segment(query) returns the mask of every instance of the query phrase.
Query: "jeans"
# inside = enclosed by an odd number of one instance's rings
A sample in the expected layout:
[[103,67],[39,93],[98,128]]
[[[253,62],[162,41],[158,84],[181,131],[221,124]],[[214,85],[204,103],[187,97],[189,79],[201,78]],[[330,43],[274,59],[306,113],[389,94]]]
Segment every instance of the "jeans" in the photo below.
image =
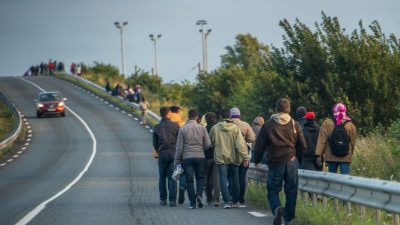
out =
[[267,196],[269,204],[273,212],[275,212],[277,208],[281,206],[281,202],[279,196],[282,189],[282,185],[284,185],[284,189],[286,200],[284,211],[284,217],[285,221],[291,221],[295,216],[295,212],[297,196],[298,188],[298,163],[297,158],[293,160],[289,161],[273,167],[269,167],[269,170],[267,182]]
[[[179,189],[187,190],[185,189],[187,189],[186,180],[185,169],[183,173],[183,174],[180,175],[179,180]],[[183,163],[181,164],[183,169],[184,169]]]
[[[160,154],[159,157],[159,184],[160,200],[166,200],[167,198],[167,194],[169,197],[169,202],[176,202],[177,186],[177,182],[172,179],[172,175],[174,170],[174,157],[173,155],[165,154]],[[167,193],[167,179],[168,181],[168,191],[169,195]]]
[[[186,177],[187,191],[190,203],[190,205],[195,206],[196,204],[196,197],[200,197],[201,198],[204,186],[204,169],[205,159],[203,158],[188,158],[183,160],[184,169]],[[196,178],[196,189],[195,191],[194,184],[194,175]]]
[[[220,178],[220,183],[222,195],[223,199],[225,203],[233,203],[231,202],[237,203],[239,199],[239,194],[240,190],[239,183],[239,165],[231,164],[218,164],[218,170]],[[229,184],[229,189],[228,186],[228,182]]]
[[220,190],[220,185],[218,169],[213,159],[206,159],[205,166],[205,191],[208,204],[209,203],[215,202],[219,202]]
[[242,204],[246,203],[245,202],[244,195],[245,197],[246,183],[246,176],[248,168],[249,167],[245,167],[241,164],[239,167],[239,184],[240,188],[239,197],[239,202]]
[[328,166],[328,171],[332,173],[337,173],[339,166],[341,174],[350,174],[350,163],[346,162],[327,162]]

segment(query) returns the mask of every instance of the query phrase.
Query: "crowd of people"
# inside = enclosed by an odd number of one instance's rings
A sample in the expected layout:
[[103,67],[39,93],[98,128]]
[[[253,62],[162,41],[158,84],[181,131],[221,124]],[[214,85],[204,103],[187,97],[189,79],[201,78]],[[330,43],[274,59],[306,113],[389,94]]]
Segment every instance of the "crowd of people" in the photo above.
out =
[[64,63],[62,62],[58,62],[55,60],[50,59],[48,62],[48,63],[43,62],[39,65],[32,65],[24,74],[24,76],[30,76],[49,75],[53,75],[55,71],[58,71],[63,72],[65,68]]
[[[159,175],[159,189],[160,205],[176,206],[177,199],[179,204],[184,204],[186,191],[190,209],[203,208],[203,192],[205,192],[205,203],[210,206],[219,207],[221,195],[224,209],[229,209],[239,207],[246,207],[245,195],[246,191],[246,175],[250,160],[256,164],[263,163],[267,164],[269,171],[267,177],[267,198],[274,217],[274,224],[293,224],[295,213],[298,189],[298,168],[321,171],[325,162],[328,167],[328,171],[336,173],[339,167],[342,174],[349,174],[351,160],[354,149],[356,130],[351,118],[346,115],[346,106],[342,103],[335,104],[332,111],[332,118],[325,119],[320,127],[316,121],[315,112],[307,111],[305,107],[299,107],[296,111],[296,119],[290,116],[291,105],[289,99],[281,98],[276,103],[276,112],[264,124],[264,118],[260,116],[255,117],[251,127],[247,122],[240,120],[240,111],[237,107],[221,110],[219,122],[216,112],[207,112],[202,118],[196,109],[189,110],[188,119],[185,123],[181,116],[181,110],[180,106],[160,107],[161,122],[154,127],[153,138],[154,156],[158,159]],[[173,174],[179,168],[183,168],[183,172],[179,177],[178,181],[174,180]],[[283,187],[286,198],[286,203],[282,205],[279,195]]]

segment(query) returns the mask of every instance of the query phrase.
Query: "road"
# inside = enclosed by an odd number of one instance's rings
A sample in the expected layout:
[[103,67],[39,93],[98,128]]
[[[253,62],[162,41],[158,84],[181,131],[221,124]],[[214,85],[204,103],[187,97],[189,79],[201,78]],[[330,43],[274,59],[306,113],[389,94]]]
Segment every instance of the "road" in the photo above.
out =
[[[152,135],[149,129],[144,127],[134,118],[86,92],[63,81],[49,77],[39,77],[23,78],[48,91],[53,90],[60,91],[64,97],[68,98],[67,105],[69,109],[65,118],[59,117],[35,118],[34,100],[39,92],[39,88],[19,78],[0,78],[0,90],[11,99],[28,120],[32,130],[32,136],[27,149],[15,159],[0,168],[0,225],[23,223],[46,225],[113,224],[119,225],[128,224],[190,224],[211,224],[215,225],[224,224],[272,224],[272,216],[256,217],[248,212],[263,212],[263,209],[247,208],[226,209],[206,206],[201,209],[191,210],[186,208],[186,204],[173,207],[159,205],[157,163],[151,156],[151,143]],[[76,113],[75,117],[70,110]]]

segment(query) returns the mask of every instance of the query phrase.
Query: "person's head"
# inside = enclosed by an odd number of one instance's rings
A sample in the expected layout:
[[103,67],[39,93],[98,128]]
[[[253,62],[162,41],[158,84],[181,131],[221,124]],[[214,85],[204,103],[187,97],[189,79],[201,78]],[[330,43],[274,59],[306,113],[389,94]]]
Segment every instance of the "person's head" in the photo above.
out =
[[172,113],[177,113],[177,114],[181,113],[181,108],[178,106],[175,105],[170,107]]
[[141,98],[142,103],[143,102],[145,102],[145,97],[143,95]]
[[230,113],[230,109],[226,108],[224,109],[222,109],[221,114],[221,118],[224,119],[230,119],[231,114]]
[[304,117],[307,111],[305,107],[303,106],[301,106],[297,108],[296,111],[296,117],[297,119],[302,118]]
[[334,118],[335,116],[336,124],[338,125],[343,121],[341,120],[352,121],[352,119],[348,116],[346,114],[347,109],[345,105],[342,103],[338,103],[336,104],[335,104],[332,110],[333,112]]
[[188,116],[189,120],[197,120],[198,116],[199,116],[199,112],[195,109],[191,109],[190,111],[189,109]]
[[160,108],[160,114],[162,118],[170,118],[170,116],[171,112],[170,107],[164,106]]
[[233,118],[240,118],[240,112],[239,108],[235,107],[231,109],[230,110],[230,117]]
[[304,117],[306,120],[310,121],[314,121],[315,119],[315,113],[313,112],[307,112]]
[[215,124],[217,121],[217,115],[213,112],[207,112],[205,115],[205,119],[207,124]]
[[283,98],[279,99],[276,103],[276,112],[279,113],[290,113],[290,102],[289,100],[285,98]]

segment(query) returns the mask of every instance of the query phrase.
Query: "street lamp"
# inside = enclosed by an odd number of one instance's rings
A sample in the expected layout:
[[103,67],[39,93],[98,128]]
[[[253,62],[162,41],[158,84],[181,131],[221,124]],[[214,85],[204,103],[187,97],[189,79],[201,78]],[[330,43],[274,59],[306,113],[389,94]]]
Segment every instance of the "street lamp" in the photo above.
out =
[[153,41],[154,45],[154,54],[155,58],[154,73],[153,75],[158,75],[158,71],[157,56],[157,40],[161,38],[161,36],[163,35],[159,34],[156,36],[152,34],[149,35],[151,41]]
[[120,30],[121,47],[121,56],[122,64],[121,73],[125,76],[126,76],[124,60],[124,50],[123,33],[123,28],[129,23],[126,21],[121,23],[119,22],[114,22],[115,27]]
[[203,71],[206,72],[207,72],[208,68],[207,55],[207,38],[210,33],[213,30],[209,29],[206,31],[203,29],[206,24],[207,26],[207,21],[205,20],[198,20],[195,24],[201,26],[201,29],[199,29],[200,34],[201,32],[202,38],[202,47],[203,65]]

